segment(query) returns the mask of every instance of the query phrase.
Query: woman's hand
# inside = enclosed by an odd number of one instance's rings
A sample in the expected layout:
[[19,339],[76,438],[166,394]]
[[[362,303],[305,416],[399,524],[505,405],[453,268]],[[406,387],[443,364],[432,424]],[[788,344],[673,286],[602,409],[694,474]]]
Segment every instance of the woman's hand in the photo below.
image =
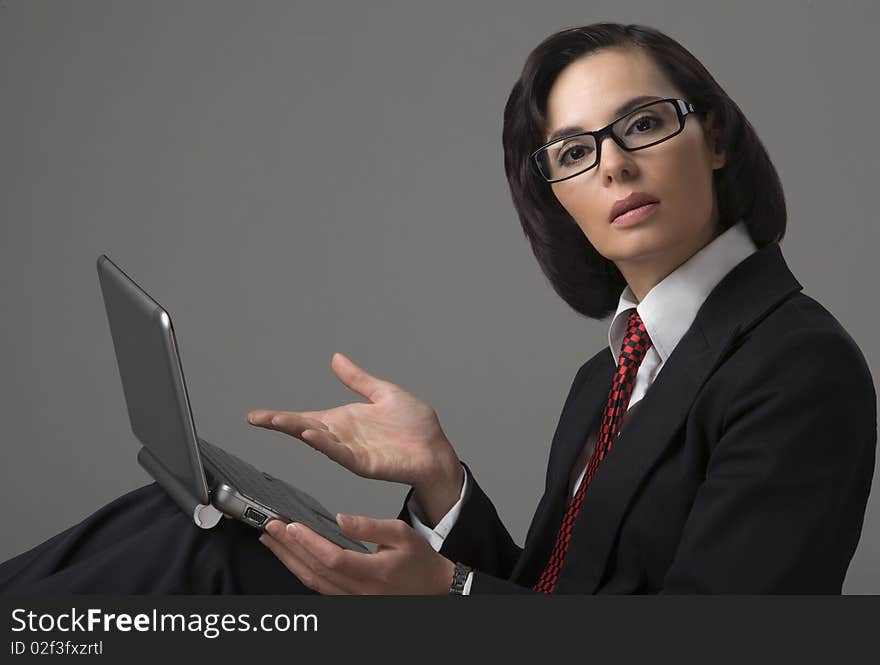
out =
[[463,469],[453,448],[444,433],[433,408],[393,383],[374,377],[339,352],[331,357],[331,368],[340,380],[349,388],[368,399],[370,403],[356,402],[326,410],[297,412],[265,410],[250,411],[248,421],[252,424],[283,432],[300,439],[359,476],[408,484],[415,488],[417,500],[423,509],[427,520],[436,522],[458,499],[464,478]]
[[336,521],[342,531],[352,538],[380,544],[376,553],[361,553],[341,548],[300,523],[285,524],[278,520],[271,520],[259,540],[270,549],[280,561],[308,587],[322,594],[448,594],[455,564],[438,553],[406,523],[397,519],[375,519],[364,516],[352,516],[339,514]]

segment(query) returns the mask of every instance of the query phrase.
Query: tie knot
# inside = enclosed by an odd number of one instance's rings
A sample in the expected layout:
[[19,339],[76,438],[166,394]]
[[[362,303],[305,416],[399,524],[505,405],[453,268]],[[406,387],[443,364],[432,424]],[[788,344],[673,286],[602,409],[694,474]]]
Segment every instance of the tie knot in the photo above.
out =
[[621,352],[621,357],[638,364],[652,344],[650,337],[642,320],[636,309],[633,309],[628,316],[626,332],[622,343]]

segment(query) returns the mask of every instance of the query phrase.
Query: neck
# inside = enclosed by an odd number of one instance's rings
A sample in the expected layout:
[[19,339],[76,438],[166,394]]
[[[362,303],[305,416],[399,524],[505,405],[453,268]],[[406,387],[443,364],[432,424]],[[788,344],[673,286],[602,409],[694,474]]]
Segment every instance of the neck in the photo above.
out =
[[719,235],[717,224],[708,226],[708,232],[694,238],[692,242],[685,244],[678,244],[661,254],[655,254],[620,260],[615,262],[625,279],[637,303],[641,303],[645,296],[659,283]]

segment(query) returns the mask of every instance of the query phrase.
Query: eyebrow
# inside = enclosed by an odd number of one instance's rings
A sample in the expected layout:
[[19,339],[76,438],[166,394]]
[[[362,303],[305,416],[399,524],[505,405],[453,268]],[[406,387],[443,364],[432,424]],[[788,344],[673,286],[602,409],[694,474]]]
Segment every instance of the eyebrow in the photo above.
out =
[[[629,111],[647,102],[662,99],[662,97],[656,96],[641,95],[630,99],[615,110],[614,117],[618,118]],[[546,139],[545,143],[551,142],[563,137],[585,131],[584,128],[577,125],[571,125],[559,129],[555,131]]]

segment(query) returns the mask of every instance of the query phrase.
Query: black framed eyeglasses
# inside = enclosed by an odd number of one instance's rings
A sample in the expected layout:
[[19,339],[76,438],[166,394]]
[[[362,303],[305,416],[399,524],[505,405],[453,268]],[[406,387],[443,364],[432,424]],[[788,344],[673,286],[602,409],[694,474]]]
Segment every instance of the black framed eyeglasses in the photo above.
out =
[[589,132],[582,132],[554,140],[538,148],[530,156],[541,176],[549,183],[559,182],[576,176],[595,167],[599,163],[602,143],[605,136],[610,135],[617,145],[628,151],[642,150],[667,140],[683,131],[686,116],[697,111],[693,104],[681,99],[667,98],[647,103],[622,116],[600,130]]

